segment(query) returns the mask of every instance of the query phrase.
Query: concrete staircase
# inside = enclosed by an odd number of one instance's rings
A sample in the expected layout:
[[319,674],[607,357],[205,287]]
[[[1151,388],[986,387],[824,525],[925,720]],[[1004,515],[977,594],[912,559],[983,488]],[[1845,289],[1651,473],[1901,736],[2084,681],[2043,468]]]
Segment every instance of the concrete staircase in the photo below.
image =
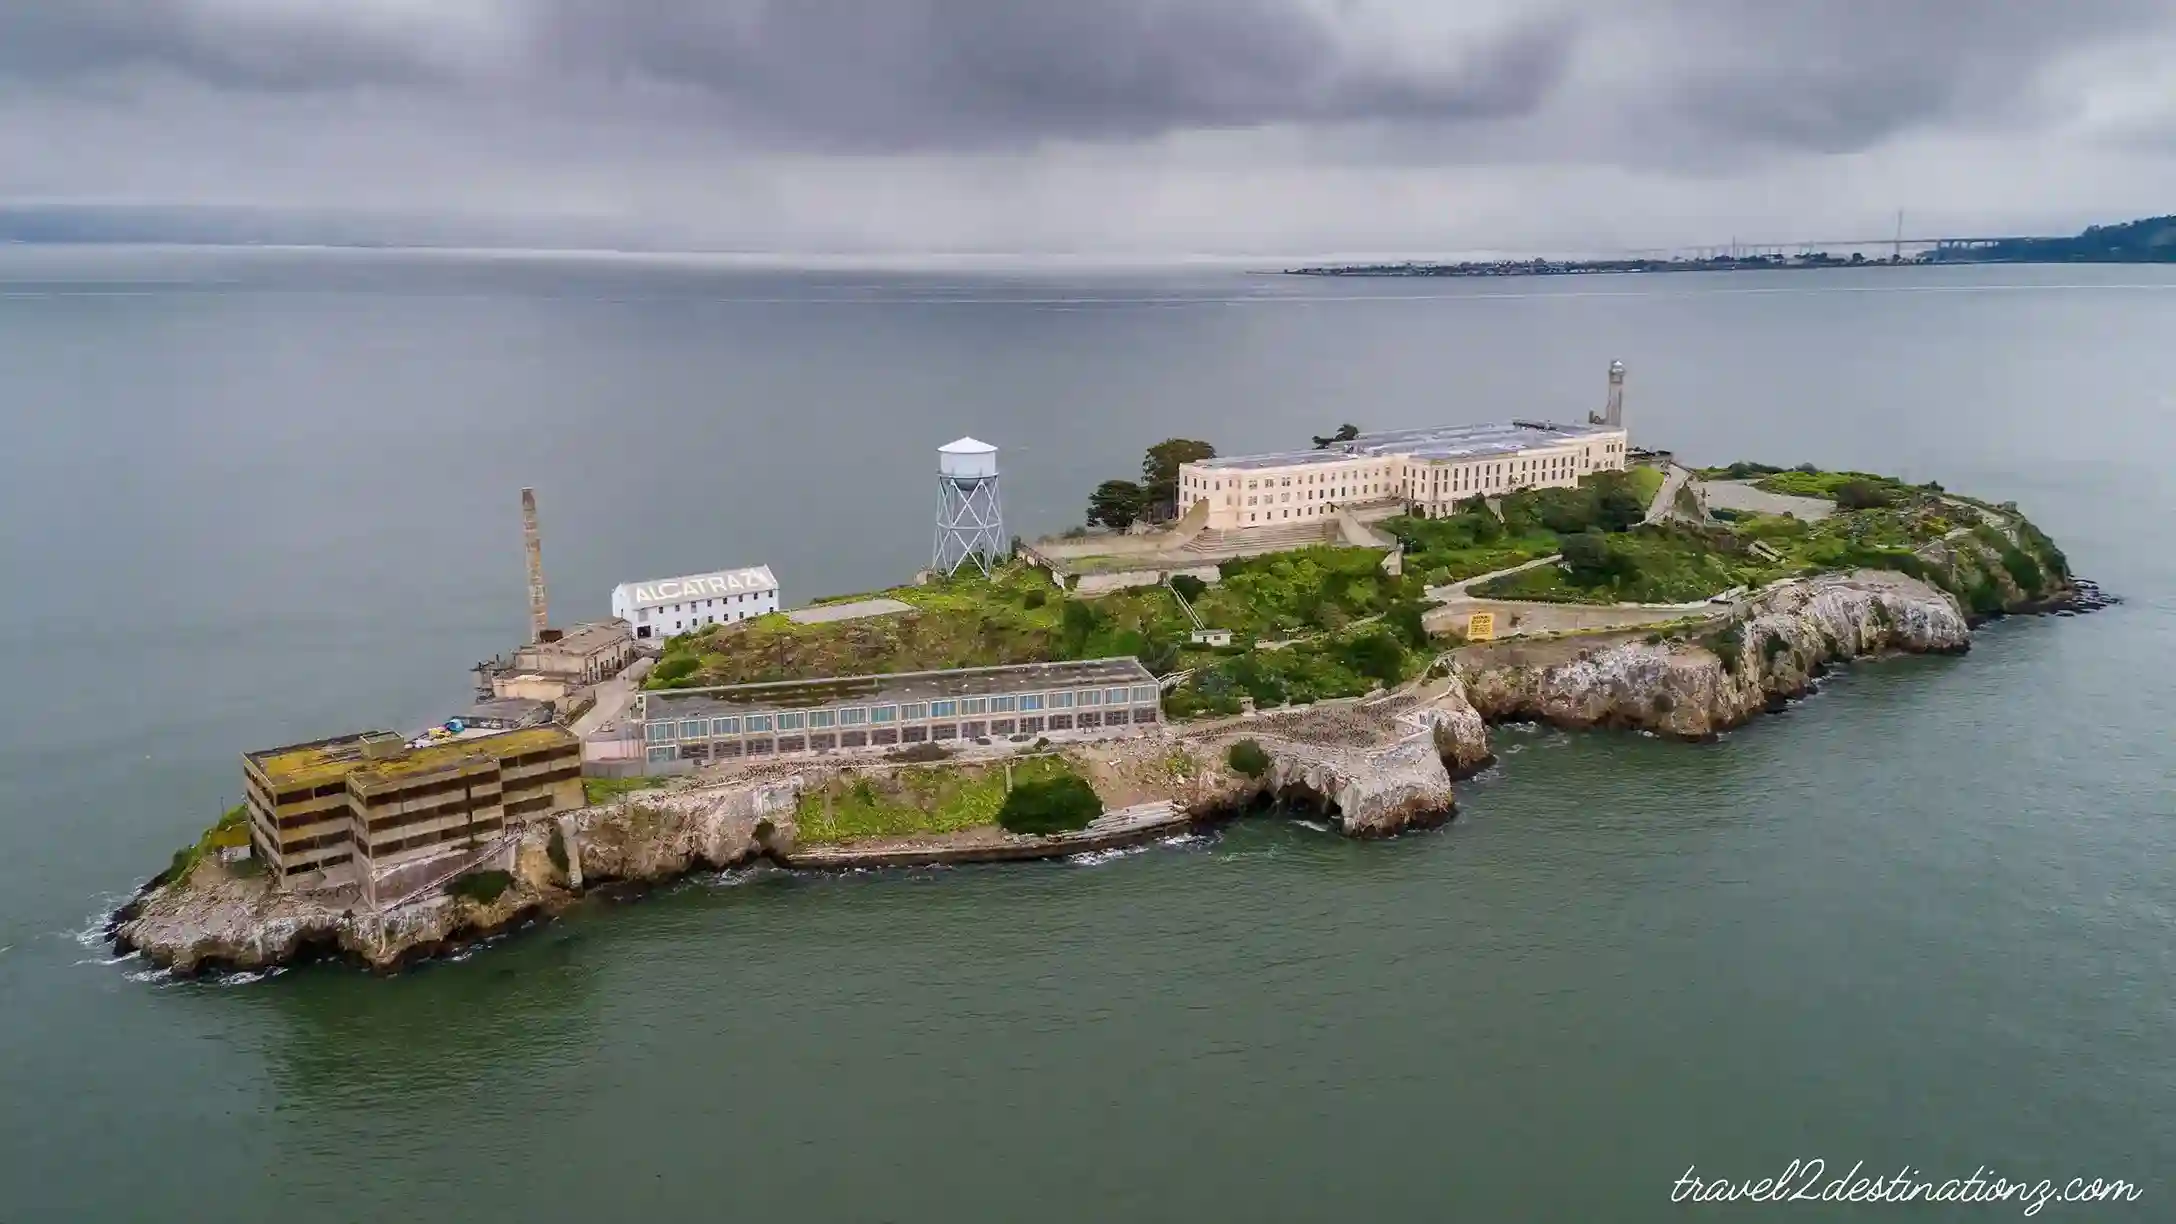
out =
[[1183,546],[1183,551],[1209,556],[1250,555],[1304,547],[1331,542],[1337,536],[1338,526],[1334,518],[1327,518],[1248,529],[1220,530],[1202,530]]

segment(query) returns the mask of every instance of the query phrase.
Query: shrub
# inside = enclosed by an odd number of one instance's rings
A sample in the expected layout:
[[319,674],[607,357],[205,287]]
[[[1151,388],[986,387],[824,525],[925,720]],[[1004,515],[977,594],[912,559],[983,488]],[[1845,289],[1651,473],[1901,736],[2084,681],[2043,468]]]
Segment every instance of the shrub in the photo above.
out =
[[1040,587],[1029,588],[1023,595],[1022,600],[1023,607],[1029,609],[1035,609],[1043,607],[1047,600],[1047,592]]
[[659,661],[650,672],[649,683],[656,685],[669,685],[693,675],[701,665],[699,659],[693,654],[680,653],[671,655]]
[[2047,578],[2039,564],[2022,551],[2013,547],[2004,549],[2000,554],[2001,564],[2019,588],[2028,595],[2038,594],[2044,587]]
[[1269,755],[1255,739],[1242,739],[1231,745],[1227,752],[1227,762],[1233,770],[1251,778],[1260,778],[1270,770],[1272,762]]
[[1199,600],[1208,589],[1208,584],[1203,580],[1190,574],[1179,574],[1171,577],[1170,586],[1189,602]]
[[915,763],[931,763],[947,759],[952,754],[943,745],[932,742],[924,742],[899,748],[887,753],[885,759],[892,761]]
[[1851,511],[1886,508],[1895,504],[1896,498],[1886,489],[1872,482],[1863,480],[1848,480],[1835,488],[1835,499],[1840,510]]
[[1340,652],[1347,665],[1360,674],[1388,685],[1397,683],[1403,676],[1406,651],[1393,638],[1383,633],[1366,633],[1343,644]]
[[1664,638],[1662,634],[1658,632],[1649,632],[1643,640],[1645,644],[1652,646],[1663,644]]
[[2048,536],[2031,523],[2019,520],[2018,529],[2021,540],[2038,558],[2048,572],[2059,578],[2069,575],[2067,558]]
[[1999,586],[1990,575],[1980,574],[1968,590],[1966,600],[1969,609],[1976,614],[1989,616],[2004,612],[2004,599]]
[[445,891],[448,895],[473,901],[486,905],[494,903],[513,884],[512,876],[504,870],[486,870],[466,874],[449,881],[445,886]]
[[1419,600],[1400,600],[1385,614],[1383,623],[1389,628],[1408,646],[1414,649],[1424,649],[1430,639],[1424,623],[1425,607]]
[[1607,538],[1592,530],[1566,537],[1562,545],[1563,562],[1569,577],[1581,585],[1598,586],[1617,578],[1630,576],[1637,568],[1629,554],[1613,547]]
[[1733,480],[1745,480],[1775,474],[1783,470],[1775,466],[1754,462],[1738,461],[1721,470],[1724,477]]
[[998,813],[997,823],[1009,832],[1026,835],[1045,836],[1084,829],[1103,811],[1102,803],[1088,783],[1074,774],[1064,774],[1054,778],[1021,783],[1008,793]]
[[1701,645],[1717,655],[1727,673],[1734,676],[1738,674],[1745,645],[1742,628],[1737,622],[1733,622],[1701,639]]

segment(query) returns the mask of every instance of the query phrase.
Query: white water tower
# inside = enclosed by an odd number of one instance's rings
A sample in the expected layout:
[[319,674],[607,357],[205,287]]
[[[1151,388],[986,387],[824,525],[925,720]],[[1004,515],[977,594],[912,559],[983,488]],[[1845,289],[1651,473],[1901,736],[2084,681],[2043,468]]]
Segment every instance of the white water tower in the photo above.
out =
[[1008,545],[1002,522],[996,447],[969,437],[963,437],[938,449],[939,498],[932,568],[941,575],[950,576],[971,558],[985,577],[1004,556]]

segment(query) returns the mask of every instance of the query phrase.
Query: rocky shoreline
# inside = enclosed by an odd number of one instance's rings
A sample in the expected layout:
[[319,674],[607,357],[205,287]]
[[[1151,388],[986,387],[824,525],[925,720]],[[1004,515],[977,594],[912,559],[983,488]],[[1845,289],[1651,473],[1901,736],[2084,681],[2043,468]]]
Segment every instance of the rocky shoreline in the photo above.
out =
[[[1070,750],[1114,812],[1083,833],[1035,839],[988,828],[950,835],[825,846],[799,844],[794,816],[804,776],[735,780],[644,795],[543,820],[518,830],[475,865],[505,872],[506,886],[488,901],[434,889],[378,912],[361,911],[320,895],[275,893],[262,881],[205,861],[186,880],[153,880],[108,923],[113,946],[180,975],[263,969],[332,957],[385,973],[557,915],[593,897],[646,889],[694,873],[766,862],[787,870],[831,870],[1065,857],[1181,836],[1272,804],[1321,810],[1348,837],[1386,837],[1448,821],[1457,809],[1452,784],[1491,763],[1488,724],[1537,721],[1564,728],[1627,728],[1685,740],[1709,739],[1803,694],[1832,665],[1885,654],[1964,654],[1976,621],[1951,594],[1900,572],[1865,570],[1790,581],[1765,592],[1738,617],[1671,635],[1633,632],[1467,645],[1447,653],[1423,680],[1375,698],[1173,728],[1145,738]],[[2005,611],[2076,613],[2114,602],[2089,583],[2064,581],[2046,592],[2003,591]],[[1234,771],[1227,749],[1242,738],[1260,744],[1270,764],[1256,777]],[[882,766],[812,764],[805,774]]]

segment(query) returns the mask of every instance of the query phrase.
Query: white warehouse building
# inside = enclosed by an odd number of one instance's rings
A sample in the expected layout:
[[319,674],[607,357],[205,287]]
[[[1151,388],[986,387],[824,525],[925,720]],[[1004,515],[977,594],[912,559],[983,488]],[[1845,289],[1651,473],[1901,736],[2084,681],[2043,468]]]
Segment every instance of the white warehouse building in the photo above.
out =
[[778,581],[766,565],[665,579],[625,583],[614,588],[611,599],[612,615],[629,622],[637,639],[669,637],[715,624],[731,624],[780,610]]

